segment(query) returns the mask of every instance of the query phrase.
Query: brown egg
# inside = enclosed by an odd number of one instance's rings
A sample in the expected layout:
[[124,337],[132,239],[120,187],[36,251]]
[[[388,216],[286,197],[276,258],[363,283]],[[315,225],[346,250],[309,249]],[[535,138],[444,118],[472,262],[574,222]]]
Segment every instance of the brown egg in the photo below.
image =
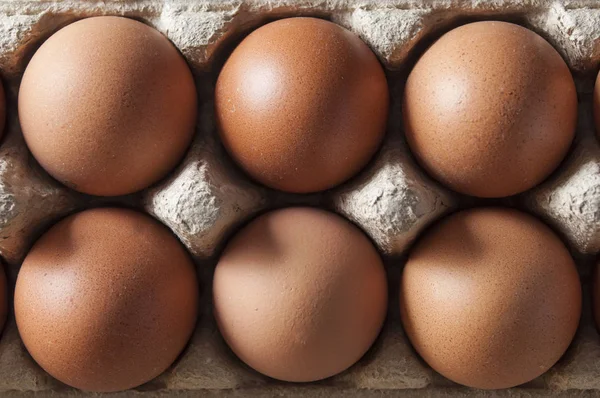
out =
[[256,30],[241,42],[224,65],[217,82],[215,96],[216,116],[222,141],[234,160],[253,178],[264,185],[283,191],[302,193],[324,190],[344,182],[362,169],[377,150],[384,135],[388,110],[388,89],[384,72],[376,57],[361,39],[349,31],[331,22],[314,18],[289,18],[270,23]]
[[355,226],[335,214],[312,208],[289,208],[268,213],[255,220],[237,234],[227,246],[216,268],[213,285],[214,313],[221,333],[235,354],[248,365],[267,376],[286,381],[305,382],[323,379],[341,372],[359,360],[376,339],[385,318],[387,305],[387,285],[385,271],[377,251],[365,235]]
[[4,328],[8,313],[8,291],[7,280],[6,275],[3,268],[0,265],[0,333]]
[[24,136],[33,155],[52,176],[71,188],[88,194],[109,196],[127,194],[143,189],[165,176],[182,158],[193,137],[197,108],[196,92],[193,77],[185,61],[168,39],[151,27],[131,19],[105,16],[85,19],[69,25],[51,36],[33,56],[24,74],[19,93],[19,116]]
[[2,138],[4,134],[4,132],[6,121],[6,100],[5,93],[2,82],[0,80],[0,138]]
[[600,262],[596,267],[593,278],[592,288],[593,306],[593,312],[596,325],[600,332]]
[[511,23],[487,21],[468,24],[450,31],[433,44],[418,61],[407,80],[404,97],[404,122],[407,141],[420,164],[436,179],[457,192],[480,197],[505,197],[528,190],[542,181],[557,167],[568,151],[574,136],[577,118],[577,95],[573,79],[567,66],[555,49],[541,37],[529,30]]
[[567,249],[555,234],[541,222],[526,214],[514,210],[498,208],[482,208],[458,213],[443,220],[425,235],[411,252],[402,277],[400,297],[402,320],[408,337],[419,354],[435,370],[453,381],[468,386],[487,389],[508,388],[530,381],[547,371],[562,355],[569,345],[577,328],[581,310],[581,287],[576,267]]
[[600,138],[600,73],[599,73],[596,80],[593,93],[593,111],[596,130],[596,135]]
[[195,268],[185,249],[167,228],[148,216],[126,209],[107,208],[84,211],[69,217],[55,225],[37,241],[25,259],[17,279],[14,302],[17,325],[24,344],[35,361],[52,376],[73,387],[93,391],[118,391],[138,386],[156,377],[173,363],[185,346],[192,333],[197,318],[199,294]]

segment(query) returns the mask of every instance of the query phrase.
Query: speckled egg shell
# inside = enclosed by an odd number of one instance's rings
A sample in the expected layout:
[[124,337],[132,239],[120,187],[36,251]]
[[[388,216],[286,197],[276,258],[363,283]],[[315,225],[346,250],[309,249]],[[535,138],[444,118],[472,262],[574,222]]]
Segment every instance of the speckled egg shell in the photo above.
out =
[[331,22],[313,18],[289,18],[270,23],[256,30],[241,42],[226,62],[218,78],[215,95],[215,106],[220,135],[224,145],[235,161],[253,178],[264,185],[283,191],[302,193],[324,190],[344,182],[361,170],[377,150],[384,135],[388,110],[388,89],[385,74],[375,55],[355,34]]
[[405,88],[403,113],[406,137],[412,151],[421,165],[436,179],[455,191],[479,197],[505,197],[525,191],[543,181],[559,164],[566,154],[573,140],[577,119],[577,96],[574,82],[568,67],[556,50],[544,39],[532,31],[511,23],[488,21],[464,25],[447,33],[431,46],[419,60],[410,74]]
[[154,378],[170,366],[184,348],[194,328],[198,310],[199,292],[194,265],[184,248],[169,230],[148,216],[130,210],[111,208],[84,211],[69,217],[55,225],[36,242],[24,261],[17,280],[14,303],[17,326],[24,344],[35,361],[51,375],[66,384],[80,389],[94,391],[118,391],[138,386]]
[[538,377],[554,365],[568,347],[577,329],[581,311],[581,287],[575,264],[564,244],[546,225],[531,216],[514,210],[498,208],[479,208],[454,214],[433,227],[417,244],[410,254],[403,272],[400,294],[402,321],[408,337],[417,351],[432,368],[453,381],[468,386],[487,389],[506,388],[519,385]]
[[88,194],[108,196],[127,194],[143,189],[165,176],[182,158],[193,137],[197,108],[196,92],[193,77],[185,61],[168,39],[154,29],[138,21],[119,17],[94,17],[73,23],[55,33],[37,51],[26,68],[19,92],[19,118],[27,144],[37,161],[55,178],[73,189]]
[[237,234],[227,246],[216,268],[213,285],[215,317],[222,335],[237,356],[251,367],[268,376],[285,381],[305,382],[323,379],[341,372],[359,360],[376,339],[385,318],[387,306],[387,285],[385,271],[377,251],[365,235],[355,226],[335,214],[312,208],[289,208],[268,213],[255,220]]

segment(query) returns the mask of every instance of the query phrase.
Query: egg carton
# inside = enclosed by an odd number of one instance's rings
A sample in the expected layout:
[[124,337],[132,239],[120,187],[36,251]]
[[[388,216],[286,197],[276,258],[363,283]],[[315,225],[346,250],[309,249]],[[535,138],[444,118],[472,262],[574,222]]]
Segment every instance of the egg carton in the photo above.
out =
[[[590,274],[600,247],[600,148],[594,133],[591,100],[594,80],[600,61],[600,1],[493,0],[386,0],[202,0],[194,2],[173,0],[110,1],[13,1],[0,2],[0,71],[7,95],[7,126],[0,147],[0,249],[12,290],[20,264],[31,246],[48,226],[70,213],[97,206],[128,206],[148,213],[170,227],[196,259],[203,296],[201,313],[191,341],[176,363],[158,378],[132,391],[110,394],[116,396],[144,395],[149,397],[206,395],[231,396],[396,396],[401,392],[422,396],[525,396],[571,395],[600,396],[600,336],[592,325],[589,292]],[[524,386],[500,391],[477,391],[458,386],[435,373],[414,352],[401,327],[397,297],[399,280],[407,249],[423,229],[451,211],[483,204],[512,206],[539,215],[563,237],[577,261],[585,293],[582,323],[568,352],[550,371]],[[140,193],[116,198],[100,198],[79,194],[53,180],[35,161],[25,145],[19,125],[16,106],[20,79],[32,54],[52,33],[77,19],[101,15],[119,15],[141,20],[164,34],[179,48],[194,73],[200,102],[195,140],[181,164],[165,179]],[[573,71],[579,95],[579,117],[576,138],[568,157],[548,180],[526,193],[506,199],[480,200],[455,194],[432,180],[417,166],[406,145],[402,131],[401,100],[405,79],[418,57],[440,34],[467,22],[491,19],[511,21],[528,27],[547,39],[560,53]],[[318,206],[341,214],[363,228],[384,256],[390,284],[389,316],[379,338],[363,359],[346,371],[325,381],[300,385],[278,382],[256,373],[236,358],[221,339],[211,313],[211,283],[213,270],[225,241],[241,225],[266,210],[293,205]],[[319,194],[298,195],[275,192],[251,182],[228,158],[216,135],[213,113],[213,90],[220,67],[237,43],[252,30],[272,20],[295,16],[314,16],[328,19],[358,34],[373,50],[386,69],[391,95],[391,109],[386,138],[380,151],[363,172],[341,186]],[[9,318],[0,342],[0,394],[8,396],[87,395],[57,382],[32,361],[18,335],[13,314]]]

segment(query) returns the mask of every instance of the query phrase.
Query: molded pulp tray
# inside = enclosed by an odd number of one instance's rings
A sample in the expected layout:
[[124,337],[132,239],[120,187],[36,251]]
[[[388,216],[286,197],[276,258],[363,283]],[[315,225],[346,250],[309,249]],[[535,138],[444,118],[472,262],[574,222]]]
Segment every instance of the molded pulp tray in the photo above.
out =
[[[202,297],[202,309],[194,335],[180,359],[160,377],[134,390],[110,395],[155,397],[164,396],[397,396],[401,394],[424,396],[600,396],[600,338],[591,321],[589,279],[600,244],[600,149],[594,132],[591,108],[592,89],[600,61],[600,1],[493,0],[440,0],[428,1],[392,0],[203,0],[191,2],[172,0],[119,1],[0,1],[0,72],[7,91],[7,130],[0,147],[0,254],[5,259],[11,293],[19,266],[33,241],[50,225],[70,213],[94,206],[115,205],[133,207],[151,214],[172,229],[197,260]],[[482,204],[510,205],[538,215],[564,237],[577,261],[585,293],[583,318],[575,340],[563,358],[546,374],[520,388],[498,391],[478,391],[458,386],[435,373],[415,354],[401,328],[397,300],[398,282],[407,249],[420,232],[438,218],[454,210]],[[53,181],[37,164],[24,144],[17,117],[16,101],[21,76],[34,51],[56,30],[76,20],[95,15],[121,15],[141,20],[165,34],[183,53],[195,75],[200,104],[196,138],[184,161],[165,180],[138,194],[116,198],[96,198],[79,194]],[[542,35],[558,50],[571,68],[579,91],[579,120],[576,140],[566,160],[546,182],[526,193],[504,200],[479,200],[456,195],[433,182],[417,166],[406,147],[402,133],[400,101],[406,76],[423,50],[441,34],[463,23],[491,18],[519,23]],[[225,240],[242,224],[265,210],[294,204],[318,206],[338,212],[357,224],[372,238],[385,258],[391,288],[389,316],[379,339],[365,357],[347,371],[325,381],[303,385],[278,382],[258,374],[240,362],[225,345],[216,328],[211,313],[211,274]],[[327,18],[357,33],[375,52],[386,69],[392,100],[386,140],[380,152],[363,172],[342,186],[318,195],[292,195],[268,190],[249,181],[228,159],[215,134],[212,97],[218,71],[235,45],[249,32],[270,20],[298,15]],[[0,392],[3,396],[90,395],[70,388],[51,378],[35,364],[22,345],[11,313],[0,343]]]

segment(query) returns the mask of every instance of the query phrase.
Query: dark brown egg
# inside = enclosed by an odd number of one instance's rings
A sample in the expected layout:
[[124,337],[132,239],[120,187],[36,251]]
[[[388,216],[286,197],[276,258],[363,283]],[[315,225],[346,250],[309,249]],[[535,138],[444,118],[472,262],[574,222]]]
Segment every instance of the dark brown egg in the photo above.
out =
[[213,285],[215,317],[222,335],[233,351],[244,362],[261,373],[280,380],[300,382],[319,380],[339,373],[358,361],[373,343],[384,321],[387,305],[387,286],[385,270],[376,249],[360,230],[339,216],[321,210],[308,208],[289,208],[268,213],[253,221],[233,238],[226,248],[216,268]]
[[573,79],[567,66],[556,50],[539,35],[523,27],[510,23],[489,21],[469,24],[450,31],[433,44],[418,61],[407,80],[404,97],[404,121],[406,136],[411,149],[419,162],[433,177],[450,188],[461,193],[481,197],[505,197],[528,190],[542,181],[557,167],[566,154],[573,140],[577,119],[577,96]]
[[384,135],[388,110],[388,91],[385,74],[376,57],[361,39],[349,31],[331,22],[313,18],[289,18],[270,23],[256,30],[241,42],[224,65],[217,82],[215,96],[216,115],[223,144],[235,161],[252,177],[265,185],[279,190],[301,193],[325,190],[343,182],[361,170],[377,150]]
[[172,364],[185,346],[194,328],[197,315],[199,295],[195,268],[186,251],[169,230],[148,216],[130,210],[108,208],[89,210],[70,216],[54,226],[37,241],[25,259],[18,276],[15,293],[15,313],[18,329],[24,344],[35,361],[52,376],[73,387],[93,391],[118,391],[138,386],[156,377]]
[[402,320],[408,337],[419,354],[435,370],[455,382],[472,387],[488,389],[506,388],[523,384],[541,375],[554,365],[568,347],[578,326],[581,312],[581,290],[579,278],[574,262],[564,244],[547,226],[527,214],[508,209],[496,208],[482,208],[454,214],[433,227],[417,244],[411,252],[403,272],[400,295]]
[[140,22],[120,17],[95,17],[73,23],[55,33],[40,47],[31,60],[24,74],[19,93],[19,117],[27,144],[36,159],[53,177],[75,190],[90,194],[107,196],[127,194],[143,189],[165,176],[182,158],[193,137],[197,108],[196,92],[193,77],[185,61],[168,39],[152,28]]

